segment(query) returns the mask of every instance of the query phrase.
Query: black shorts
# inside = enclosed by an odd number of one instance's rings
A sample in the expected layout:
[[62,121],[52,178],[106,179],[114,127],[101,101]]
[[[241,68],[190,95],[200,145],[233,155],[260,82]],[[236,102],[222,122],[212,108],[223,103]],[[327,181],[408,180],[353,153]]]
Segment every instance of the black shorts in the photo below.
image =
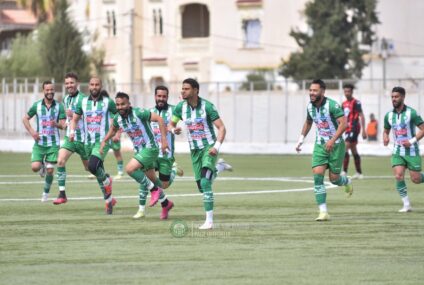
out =
[[345,132],[344,137],[345,135],[345,141],[348,142],[353,143],[357,143],[358,141],[359,132]]

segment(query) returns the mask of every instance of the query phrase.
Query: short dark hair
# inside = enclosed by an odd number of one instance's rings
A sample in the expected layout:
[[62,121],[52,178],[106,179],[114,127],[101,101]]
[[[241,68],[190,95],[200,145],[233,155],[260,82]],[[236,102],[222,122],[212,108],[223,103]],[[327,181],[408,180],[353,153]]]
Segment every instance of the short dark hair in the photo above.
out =
[[321,89],[326,90],[326,85],[323,80],[319,79],[315,79],[310,83],[313,84],[317,84],[319,85]]
[[188,78],[184,80],[183,83],[184,84],[188,84],[193,88],[195,88],[199,90],[200,88],[199,89],[199,84],[196,80],[191,78]]
[[345,88],[353,90],[355,88],[353,84],[348,84],[350,83],[346,84],[343,86],[343,89],[345,89]]
[[76,80],[77,82],[78,80],[78,75],[74,72],[69,72],[65,74],[65,79],[68,78],[72,78]]
[[156,87],[155,90],[155,94],[156,94],[158,90],[163,90],[167,92],[168,95],[169,93],[169,91],[167,87],[162,85],[160,85]]
[[115,99],[120,98],[120,99],[124,99],[124,98],[128,100],[129,100],[129,95],[123,92],[118,92],[115,97]]
[[53,82],[49,80],[47,80],[43,82],[42,85],[42,89],[44,89],[45,85],[53,84]]
[[102,89],[99,94],[101,96],[106,97],[110,97],[107,91],[103,89]]
[[406,92],[404,88],[399,86],[396,87],[395,86],[392,90],[392,93],[396,92],[401,94],[403,96],[407,95],[406,94]]

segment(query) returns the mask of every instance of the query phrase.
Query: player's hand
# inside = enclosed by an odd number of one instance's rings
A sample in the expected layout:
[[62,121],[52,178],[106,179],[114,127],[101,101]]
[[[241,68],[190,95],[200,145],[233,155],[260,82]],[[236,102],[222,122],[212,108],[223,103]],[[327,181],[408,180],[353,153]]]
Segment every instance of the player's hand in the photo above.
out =
[[384,146],[388,146],[388,145],[390,141],[391,140],[387,137],[389,136],[383,136],[383,142]]
[[105,146],[105,142],[103,141],[102,140],[99,150],[100,155],[104,155],[103,154],[104,150],[103,152]]
[[301,151],[301,147],[303,144],[303,142],[298,142],[298,144],[296,146],[296,151],[299,153]]
[[74,141],[75,137],[75,131],[71,130],[73,131],[70,131],[69,136],[69,141],[72,142]]
[[71,109],[67,109],[66,112],[66,114],[68,118],[72,118],[73,117],[73,113],[74,113]]
[[334,147],[334,140],[333,139],[329,140],[325,145],[325,148],[327,152],[332,152],[332,151]]
[[209,155],[213,156],[217,156],[218,154],[218,150],[216,148],[212,147],[209,149]]
[[174,129],[174,134],[177,135],[181,134],[182,130],[181,127],[177,127],[175,128]]
[[365,131],[362,132],[362,137],[364,140],[367,139],[367,135]]
[[34,140],[38,142],[40,139],[39,133],[38,132],[34,132],[31,136],[32,136]]
[[405,148],[409,148],[413,145],[408,141],[410,140],[405,140],[401,142],[401,145],[405,147]]
[[112,139],[113,142],[116,143],[120,141],[120,136],[114,136]]
[[170,150],[169,149],[167,140],[166,139],[162,141],[161,144],[161,149],[163,154],[168,153]]

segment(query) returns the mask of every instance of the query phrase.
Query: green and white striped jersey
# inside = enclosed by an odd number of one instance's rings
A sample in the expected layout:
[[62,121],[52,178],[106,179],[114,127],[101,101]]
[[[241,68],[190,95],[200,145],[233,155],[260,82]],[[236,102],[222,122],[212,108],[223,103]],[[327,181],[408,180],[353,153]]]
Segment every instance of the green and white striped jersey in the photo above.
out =
[[155,137],[152,129],[150,124],[151,114],[149,110],[137,108],[130,108],[130,113],[129,111],[128,117],[124,117],[118,113],[114,117],[113,121],[113,125],[115,128],[119,128],[126,132],[132,141],[136,151],[139,151],[145,148],[149,148],[158,147],[155,141]]
[[[170,105],[168,104],[166,109],[163,109],[159,111],[156,107],[151,108],[150,111],[157,114],[162,117],[163,120],[166,127],[168,125],[172,118],[173,111],[175,107],[176,106]],[[174,155],[174,153],[175,145],[174,147],[175,136],[172,132],[167,132],[167,138],[168,146],[170,150],[166,156],[171,159]],[[161,147],[161,134],[158,122],[151,122],[151,126],[154,134],[155,135],[155,139],[159,147]],[[160,150],[159,157],[163,157],[163,153],[161,149]]]
[[188,139],[191,150],[202,149],[215,143],[216,139],[213,122],[220,118],[217,109],[211,102],[199,97],[197,106],[193,109],[186,100],[179,102],[174,109],[172,121],[176,123],[181,119],[185,124],[188,131]]
[[33,104],[27,113],[27,115],[31,118],[36,115],[37,132],[39,133],[40,140],[38,141],[38,145],[46,147],[54,146],[59,147],[60,143],[60,139],[59,130],[55,123],[59,122],[59,120],[66,119],[64,108],[63,104],[62,104],[55,100],[53,100],[52,105],[48,109],[43,98]]
[[[336,101],[326,97],[324,97],[321,106],[317,108],[310,102],[307,107],[307,120],[315,123],[317,129],[316,132],[316,139],[315,143],[320,144],[324,144],[334,137],[336,133],[338,126],[337,119],[344,116],[344,113],[341,107]],[[336,143],[344,142],[340,136],[336,141]]]
[[116,112],[116,106],[114,101],[108,97],[100,96],[96,102],[91,96],[87,96],[82,99],[77,105],[75,113],[79,115],[83,115],[84,126],[85,132],[85,144],[101,143],[101,142],[109,130],[110,120]]
[[384,128],[388,130],[392,129],[393,133],[394,143],[393,154],[397,154],[401,156],[419,156],[419,146],[417,142],[413,144],[410,148],[406,148],[401,145],[402,141],[408,140],[416,135],[415,127],[420,125],[424,123],[420,115],[412,108],[405,105],[403,109],[399,114],[394,109],[386,114],[384,120]]
[[[67,126],[69,126],[69,124],[72,119],[73,114],[76,110],[78,104],[86,95],[83,93],[79,91],[74,95],[72,97],[69,93],[64,97],[63,102],[65,108],[66,116],[66,120]],[[75,132],[75,138],[74,140],[78,142],[84,142],[85,137],[85,133],[84,124],[83,118],[80,118],[76,127]],[[69,137],[70,128],[69,127],[67,127],[66,134],[67,137]]]

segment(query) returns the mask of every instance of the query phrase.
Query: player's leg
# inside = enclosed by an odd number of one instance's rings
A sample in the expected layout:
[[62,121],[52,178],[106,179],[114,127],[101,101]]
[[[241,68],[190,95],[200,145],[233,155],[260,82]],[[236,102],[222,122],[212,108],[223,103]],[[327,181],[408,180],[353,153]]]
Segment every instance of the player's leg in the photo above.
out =
[[329,155],[329,179],[331,183],[340,186],[344,186],[344,189],[349,198],[353,193],[353,186],[351,180],[345,175],[340,175],[341,170],[345,151],[345,144],[341,143],[334,145],[333,150]]
[[[158,199],[161,204],[162,209],[160,217],[160,219],[164,220],[168,218],[169,214],[169,211],[174,207],[174,203],[170,200],[168,198],[163,189],[161,191],[151,192],[151,198],[150,205],[152,205],[152,200],[157,199],[153,196],[156,194],[160,194],[159,195]],[[162,185],[162,179],[167,180],[165,179],[169,179],[169,175],[165,176],[167,177],[162,176],[159,180],[156,176],[155,168],[151,168],[145,172],[146,175],[150,180],[154,181],[153,180],[160,182]],[[161,175],[161,173],[158,174]],[[155,184],[157,187],[156,183]]]
[[[326,164],[322,165],[313,166],[312,170],[314,179],[314,191],[316,202],[318,206],[319,210],[319,215],[316,219],[316,221],[327,221],[330,219],[327,208],[326,199],[327,194],[326,191],[324,183],[324,177],[327,166]],[[316,160],[317,156],[316,158],[315,156],[315,162]]]
[[34,144],[33,147],[31,157],[31,170],[34,172],[39,172],[40,176],[43,177],[45,176],[45,172],[44,159],[45,155],[43,151],[42,147],[37,144]]
[[158,157],[157,162],[157,169],[159,173],[159,177],[155,183],[155,184],[159,186],[163,189],[166,189],[170,187],[174,180],[176,175],[176,170],[173,166],[174,160],[175,159],[171,158]]
[[154,174],[153,181],[156,181],[156,176],[154,173],[155,165],[159,151],[156,147],[153,149],[143,149],[138,152],[135,155],[126,166],[126,171],[128,174],[130,176],[139,183],[143,185],[145,189],[149,190],[151,193],[151,198],[149,206],[154,206],[158,201],[162,191],[162,189],[154,184],[151,179],[148,178],[144,172],[151,169],[153,172],[148,172]]
[[201,175],[200,184],[202,191],[203,195],[203,199],[204,209],[206,213],[206,217],[205,221],[203,225],[198,228],[201,229],[213,229],[213,217],[214,201],[214,197],[212,187],[213,180],[216,176],[215,171],[215,167],[217,160],[217,156],[213,156],[209,154],[209,148],[202,149],[201,171]]
[[343,169],[342,173],[343,175],[347,175],[348,171],[348,167],[350,159],[350,156],[349,151],[351,147],[351,142],[350,142],[352,132],[351,134],[350,132],[345,134],[345,146],[346,146],[343,163]]
[[58,157],[58,151],[59,151],[58,147],[48,147],[44,150],[46,151],[45,156],[45,163],[46,171],[45,182],[44,186],[43,199],[41,200],[47,201],[48,195],[50,191],[54,176],[54,168],[57,163]]
[[229,164],[222,158],[219,158],[216,165],[217,173],[218,174],[224,171],[233,171],[233,167]]
[[407,191],[407,187],[405,181],[405,172],[407,163],[401,156],[394,154],[393,154],[391,159],[393,172],[394,175],[396,180],[396,189],[402,199],[403,205],[402,209],[399,210],[399,212],[408,212],[412,211],[411,203],[410,202]]
[[71,156],[75,151],[75,144],[74,142],[70,142],[66,137],[64,143],[59,151],[58,157],[57,172],[57,179],[59,188],[59,192],[58,196],[53,202],[53,204],[57,205],[62,204],[67,202],[66,189],[66,175],[67,177],[66,168],[66,163]]
[[108,145],[105,146],[103,150],[103,154],[100,154],[99,150],[100,148],[100,143],[95,143],[92,147],[88,162],[88,168],[91,174],[95,175],[101,190],[104,195],[105,205],[105,210],[106,214],[113,214],[113,206],[117,203],[116,199],[112,197],[112,183],[113,181],[111,177],[106,173],[103,162],[107,154],[109,149]]
[[117,175],[113,178],[117,179],[121,179],[124,173],[123,172],[123,159],[121,151],[121,145],[120,141],[116,142],[112,142],[112,147],[113,153],[117,162]]
[[359,133],[355,133],[353,137],[353,139],[350,146],[351,152],[354,158],[354,160],[356,172],[352,177],[354,179],[363,179],[361,164],[361,159],[357,149],[358,137]]

